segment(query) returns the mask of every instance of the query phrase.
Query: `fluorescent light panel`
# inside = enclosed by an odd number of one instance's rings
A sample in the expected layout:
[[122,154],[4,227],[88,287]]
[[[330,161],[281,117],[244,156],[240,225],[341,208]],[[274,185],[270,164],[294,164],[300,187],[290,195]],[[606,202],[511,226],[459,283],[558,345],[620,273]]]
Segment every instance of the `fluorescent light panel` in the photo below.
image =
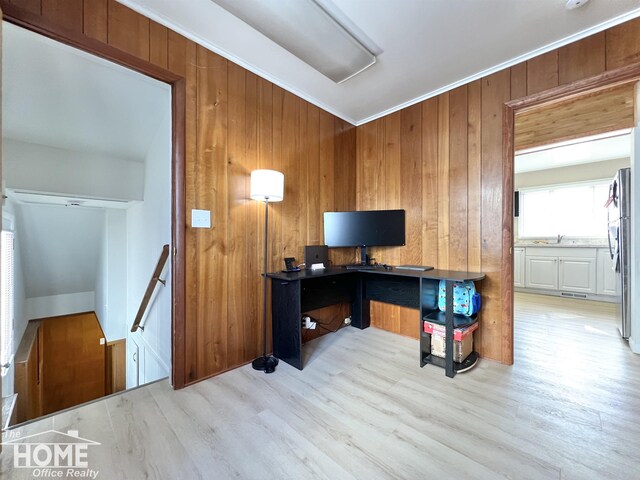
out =
[[336,83],[341,83],[366,69],[376,62],[376,57],[332,17],[315,0],[212,0],[216,3]]

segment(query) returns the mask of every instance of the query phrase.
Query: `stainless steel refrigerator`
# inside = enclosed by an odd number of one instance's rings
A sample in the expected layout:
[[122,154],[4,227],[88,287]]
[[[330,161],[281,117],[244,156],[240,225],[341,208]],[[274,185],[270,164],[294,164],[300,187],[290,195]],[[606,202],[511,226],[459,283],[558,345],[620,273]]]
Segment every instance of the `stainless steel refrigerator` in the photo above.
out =
[[608,242],[612,263],[611,267],[616,273],[616,280],[620,297],[618,305],[618,327],[623,338],[629,339],[631,316],[630,309],[630,296],[632,291],[630,286],[631,268],[630,255],[631,251],[630,234],[631,221],[630,210],[631,206],[630,189],[631,182],[630,173],[630,167],[619,170],[609,186],[609,198],[606,204],[608,211]]

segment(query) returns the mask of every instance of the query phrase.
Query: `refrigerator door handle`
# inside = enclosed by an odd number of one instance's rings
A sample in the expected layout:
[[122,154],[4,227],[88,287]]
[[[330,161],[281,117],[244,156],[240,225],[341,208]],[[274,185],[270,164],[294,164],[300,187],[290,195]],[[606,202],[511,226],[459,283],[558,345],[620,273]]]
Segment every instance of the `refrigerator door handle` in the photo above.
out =
[[614,256],[613,249],[612,251],[611,234],[610,217],[609,219],[610,212],[609,214],[609,209],[607,209],[607,235],[609,250],[611,260],[613,260]]

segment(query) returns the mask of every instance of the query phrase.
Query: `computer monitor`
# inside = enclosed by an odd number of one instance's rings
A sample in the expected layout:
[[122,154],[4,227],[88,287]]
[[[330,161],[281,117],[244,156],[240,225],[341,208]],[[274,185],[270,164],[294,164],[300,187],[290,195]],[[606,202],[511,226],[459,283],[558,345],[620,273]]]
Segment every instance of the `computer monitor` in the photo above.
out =
[[324,212],[324,243],[329,247],[361,247],[361,262],[366,264],[366,246],[400,246],[405,245],[405,210],[377,210],[373,211]]

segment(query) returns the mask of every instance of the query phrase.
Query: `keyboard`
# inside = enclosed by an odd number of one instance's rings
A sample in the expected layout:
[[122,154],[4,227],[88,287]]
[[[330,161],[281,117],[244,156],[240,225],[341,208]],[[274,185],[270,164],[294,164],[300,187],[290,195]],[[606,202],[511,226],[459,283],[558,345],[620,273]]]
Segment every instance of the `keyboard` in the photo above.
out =
[[376,270],[384,268],[380,265],[346,265],[343,267],[349,270]]

